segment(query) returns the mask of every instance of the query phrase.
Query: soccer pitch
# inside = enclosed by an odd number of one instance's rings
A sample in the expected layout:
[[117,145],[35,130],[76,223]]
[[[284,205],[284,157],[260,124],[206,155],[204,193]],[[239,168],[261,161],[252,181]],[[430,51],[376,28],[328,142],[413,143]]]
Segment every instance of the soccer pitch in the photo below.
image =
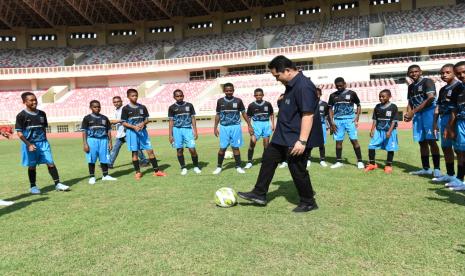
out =
[[[352,146],[347,140],[344,144],[343,157],[351,163],[339,169],[321,168],[317,161],[309,168],[313,185],[317,193],[318,210],[303,214],[297,214],[290,212],[299,200],[287,169],[277,169],[268,197],[268,207],[258,207],[241,200],[238,206],[226,209],[215,207],[213,196],[218,188],[228,186],[238,191],[248,191],[254,186],[260,165],[256,165],[244,175],[237,174],[232,160],[225,160],[225,169],[218,177],[211,174],[216,166],[218,140],[212,135],[202,135],[197,142],[203,173],[197,176],[191,169],[187,176],[181,176],[175,152],[169,145],[167,137],[152,137],[152,141],[162,169],[169,174],[166,178],[152,178],[149,167],[141,181],[135,181],[129,154],[124,145],[111,176],[118,177],[118,182],[98,182],[93,186],[87,184],[88,171],[80,139],[51,139],[52,150],[63,183],[71,186],[72,192],[55,192],[45,165],[38,168],[37,183],[44,193],[39,196],[29,195],[26,169],[20,166],[19,140],[0,141],[0,198],[17,201],[13,206],[0,208],[0,274],[9,274],[253,274],[296,274],[300,275],[319,274],[465,274],[465,194],[450,191],[424,177],[410,176],[406,172],[417,169],[420,163],[418,147],[412,140],[410,131],[399,131],[400,151],[395,155],[393,175],[385,175],[382,169],[367,173],[356,169]],[[367,157],[368,131],[359,132],[364,161]],[[330,138],[327,147],[327,162],[334,163],[334,143]],[[378,150],[377,157],[379,164],[384,164],[386,153]],[[261,140],[257,145],[256,158],[262,156]],[[247,145],[241,147],[242,159],[246,159]],[[186,162],[191,163],[190,156],[186,150]],[[101,177],[101,170],[97,167],[96,176]],[[318,150],[314,149],[313,156],[318,157]]]

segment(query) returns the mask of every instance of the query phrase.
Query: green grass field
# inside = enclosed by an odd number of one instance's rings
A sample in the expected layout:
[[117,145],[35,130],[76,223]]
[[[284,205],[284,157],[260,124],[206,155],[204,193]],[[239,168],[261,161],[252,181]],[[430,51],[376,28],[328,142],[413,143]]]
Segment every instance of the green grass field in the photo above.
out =
[[[257,207],[241,200],[238,206],[226,209],[215,207],[213,197],[215,190],[226,185],[240,191],[249,191],[255,182],[260,166],[255,166],[244,175],[238,175],[233,168],[232,160],[225,160],[226,168],[219,177],[211,174],[216,165],[217,139],[212,136],[201,136],[198,141],[199,154],[204,166],[202,175],[195,175],[191,170],[187,176],[181,176],[174,150],[169,147],[166,137],[153,137],[152,141],[163,169],[169,174],[167,178],[154,178],[147,172],[140,182],[135,182],[129,156],[124,146],[112,175],[119,178],[116,183],[100,182],[93,186],[87,185],[87,166],[79,139],[51,139],[55,160],[63,182],[71,186],[72,192],[54,192],[46,167],[42,166],[38,169],[38,184],[44,193],[38,197],[29,194],[26,170],[20,166],[19,141],[0,141],[0,197],[17,201],[13,206],[0,208],[0,274],[216,274],[271,274],[275,275],[290,274],[306,275],[313,274],[465,274],[465,194],[452,192],[426,178],[411,176],[405,172],[418,168],[419,160],[418,146],[412,143],[410,131],[400,131],[401,151],[395,155],[394,174],[386,175],[380,170],[367,174],[355,168],[355,157],[349,142],[345,144],[343,156],[351,163],[338,170],[321,168],[315,161],[309,169],[320,209],[306,214],[296,214],[291,212],[299,200],[287,169],[278,169],[268,195],[269,203],[267,207]],[[334,142],[330,141],[327,146],[328,162],[334,162]],[[368,133],[361,131],[363,154],[367,157]],[[380,151],[377,157],[383,165],[386,154]],[[261,156],[261,145],[255,154]],[[243,158],[246,154],[246,147],[242,147]]]

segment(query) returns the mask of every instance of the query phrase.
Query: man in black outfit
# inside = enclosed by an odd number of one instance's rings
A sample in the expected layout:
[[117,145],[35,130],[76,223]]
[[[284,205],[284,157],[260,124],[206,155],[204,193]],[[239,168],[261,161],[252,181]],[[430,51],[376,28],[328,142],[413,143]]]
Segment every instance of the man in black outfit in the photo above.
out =
[[239,197],[261,205],[267,205],[266,196],[275,171],[280,162],[287,160],[289,169],[300,198],[300,204],[292,211],[297,212],[307,212],[318,208],[314,197],[314,193],[306,166],[310,148],[323,145],[323,137],[318,108],[318,98],[315,85],[297,69],[292,61],[283,56],[277,56],[270,63],[268,67],[275,78],[287,86],[280,106],[276,128],[270,144],[264,151],[260,171],[254,189],[250,192],[238,192]]

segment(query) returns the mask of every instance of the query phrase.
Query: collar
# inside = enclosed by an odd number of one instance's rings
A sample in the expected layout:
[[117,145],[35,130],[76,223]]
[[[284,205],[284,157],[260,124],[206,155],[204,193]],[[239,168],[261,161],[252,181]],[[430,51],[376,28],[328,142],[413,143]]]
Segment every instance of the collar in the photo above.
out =
[[384,109],[388,108],[391,104],[391,102],[387,102],[386,104],[382,105],[381,106],[382,109]]
[[294,87],[297,82],[300,78],[304,77],[302,72],[300,70],[300,73],[299,71],[297,75],[296,73],[296,76],[287,83],[286,86],[291,87],[291,88]]
[[39,114],[39,110],[37,108],[36,111],[37,112],[29,111],[26,109],[24,109],[25,112],[31,115],[38,115]]
[[256,101],[254,101],[255,104],[259,106],[261,106],[265,104],[265,102],[263,99],[261,103],[259,103]]
[[100,118],[101,116],[101,114],[96,114],[92,113],[89,115],[95,118]]
[[175,101],[175,105],[180,106],[182,106],[186,104],[186,102],[184,101],[180,103],[176,102]]
[[128,103],[128,107],[129,106],[133,108],[138,108],[139,106],[139,105],[137,102],[134,106],[132,103]]
[[460,83],[460,81],[454,79],[452,83],[448,85],[445,86],[445,89],[450,89],[454,87]]
[[232,102],[235,98],[234,95],[231,99],[227,99],[226,95],[224,98],[224,100],[228,102]]

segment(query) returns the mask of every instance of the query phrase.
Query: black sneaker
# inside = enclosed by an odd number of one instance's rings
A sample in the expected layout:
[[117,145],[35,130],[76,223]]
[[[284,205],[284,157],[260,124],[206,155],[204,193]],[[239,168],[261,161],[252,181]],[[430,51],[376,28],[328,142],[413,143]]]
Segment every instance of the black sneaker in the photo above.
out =
[[318,204],[317,206],[316,202],[312,204],[302,203],[300,203],[297,207],[293,209],[293,212],[299,213],[302,212],[307,212],[318,209]]
[[246,200],[251,201],[257,204],[265,206],[267,204],[266,197],[257,195],[255,193],[251,192],[237,192],[238,196]]

